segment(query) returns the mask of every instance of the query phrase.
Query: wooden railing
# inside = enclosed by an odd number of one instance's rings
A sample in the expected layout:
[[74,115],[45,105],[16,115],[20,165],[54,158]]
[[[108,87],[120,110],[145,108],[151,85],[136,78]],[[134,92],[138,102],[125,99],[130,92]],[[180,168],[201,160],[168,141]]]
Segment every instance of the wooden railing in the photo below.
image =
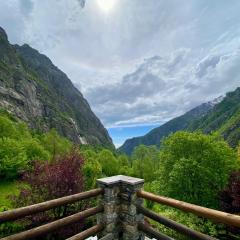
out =
[[[74,203],[81,200],[87,199],[101,195],[103,193],[103,189],[99,188],[100,189],[95,189],[90,191],[68,196],[62,198],[56,199],[41,203],[25,207],[0,213],[0,223],[2,223],[11,220],[15,220],[34,214],[52,209],[61,206],[69,204]],[[103,212],[103,206],[97,206],[72,215],[63,218],[46,224],[32,229],[19,233],[0,239],[3,240],[25,240],[37,237],[54,231],[77,222],[81,220],[95,215],[99,213]],[[76,239],[81,240],[100,232],[104,227],[100,224],[99,224],[91,228],[82,232],[82,233],[72,237],[71,240]]]
[[146,223],[145,218],[151,219],[192,239],[209,240],[217,239],[202,233],[198,232],[172,220],[151,211],[142,205],[142,200],[144,199],[168,206],[212,220],[218,223],[223,223],[230,226],[240,228],[240,216],[222,212],[169,198],[157,195],[141,190],[143,184],[143,180],[124,176],[117,176],[98,180],[99,188],[89,191],[37,204],[21,208],[0,213],[0,224],[9,221],[20,219],[30,215],[50,210],[51,209],[91,198],[102,196],[100,205],[87,209],[83,211],[54,221],[32,229],[3,238],[0,240],[25,240],[35,238],[55,231],[89,217],[101,214],[96,225],[78,234],[67,239],[68,240],[82,240],[94,235],[98,235],[101,240],[134,239],[144,240],[146,236],[162,240],[171,240],[174,239],[156,230]]
[[[172,207],[189,213],[192,213],[198,216],[213,220],[218,223],[223,223],[227,225],[236,227],[240,228],[240,216],[227,213],[207,208],[177,200],[157,195],[141,190],[137,192],[137,196],[144,199]],[[161,224],[193,239],[210,240],[217,239],[201,233],[193,230],[183,225],[171,220],[157,214],[141,206],[137,206],[138,212],[151,219]],[[149,235],[147,236],[154,237],[160,239],[167,240],[171,238],[158,232],[147,225],[140,223],[138,228]]]

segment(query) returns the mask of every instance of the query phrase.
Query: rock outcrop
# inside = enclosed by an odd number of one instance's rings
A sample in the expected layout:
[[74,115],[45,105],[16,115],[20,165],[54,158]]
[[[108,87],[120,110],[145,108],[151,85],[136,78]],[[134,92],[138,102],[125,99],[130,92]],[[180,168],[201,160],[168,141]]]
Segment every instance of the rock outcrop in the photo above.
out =
[[5,109],[13,114],[20,119],[24,121],[36,132],[44,132],[54,127],[61,135],[66,137],[76,143],[103,145],[113,147],[112,141],[99,119],[93,113],[88,103],[78,89],[74,87],[67,75],[57,68],[51,61],[51,60],[26,44],[22,46],[16,45],[11,45],[8,40],[7,35],[4,30],[0,27],[0,107]]

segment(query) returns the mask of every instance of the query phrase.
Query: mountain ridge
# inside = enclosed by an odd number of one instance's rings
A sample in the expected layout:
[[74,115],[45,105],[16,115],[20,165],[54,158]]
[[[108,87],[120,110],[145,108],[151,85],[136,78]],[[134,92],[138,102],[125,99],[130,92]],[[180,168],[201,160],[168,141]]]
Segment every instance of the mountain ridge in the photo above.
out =
[[117,149],[121,152],[127,153],[128,155],[131,154],[135,147],[141,144],[146,145],[155,145],[159,146],[162,138],[167,136],[170,134],[175,132],[186,128],[194,118],[195,119],[199,118],[204,115],[214,107],[212,106],[214,106],[212,102],[208,102],[200,105],[194,108],[182,115],[172,119],[168,121],[162,125],[153,129],[149,132],[143,136],[133,138],[126,140],[124,144],[119,148]]
[[[237,88],[234,92],[227,93],[225,97],[222,96],[217,98],[212,101],[202,104],[196,107],[182,115],[178,117],[174,118],[160,126],[153,129],[145,135],[129,139],[126,140],[123,145],[118,148],[119,151],[130,155],[133,151],[135,147],[141,144],[149,146],[150,145],[155,145],[159,146],[162,139],[172,133],[183,130],[186,131],[194,131],[199,130],[207,134],[212,132],[216,132],[225,138],[231,146],[236,147],[240,138],[240,130],[238,130],[240,127],[240,88]],[[234,96],[235,100],[233,101],[235,105],[231,102],[232,97],[230,96]],[[221,113],[219,118],[217,112],[220,111]],[[229,120],[235,123],[233,124],[229,124]],[[226,112],[222,109],[226,108]],[[221,107],[224,105],[228,107]],[[235,126],[233,130],[233,125]]]
[[[233,91],[226,94],[224,98],[222,97],[219,98],[207,103],[208,107],[206,112],[202,115],[200,114],[194,115],[192,111],[198,109],[198,107],[193,109],[181,116],[173,119],[162,125],[152,130],[148,133],[146,135],[131,139],[126,140],[125,142],[118,150],[127,154],[131,154],[135,147],[141,144],[148,145],[155,145],[160,146],[160,142],[163,138],[168,136],[170,134],[180,130],[187,131],[200,131],[206,134],[216,133],[219,136],[223,137],[228,143],[231,147],[235,147],[239,144],[240,138],[240,87],[239,87]],[[199,106],[199,107],[204,106],[204,104]]]
[[7,33],[0,26],[0,107],[6,109],[20,119],[26,122],[30,127],[36,131],[47,131],[54,127],[61,135],[66,137],[76,143],[85,143],[109,146],[114,149],[112,141],[107,131],[99,120],[92,111],[87,101],[80,92],[73,84],[66,74],[56,67],[48,57],[40,53],[26,44],[21,46],[17,45],[11,45],[8,41]]

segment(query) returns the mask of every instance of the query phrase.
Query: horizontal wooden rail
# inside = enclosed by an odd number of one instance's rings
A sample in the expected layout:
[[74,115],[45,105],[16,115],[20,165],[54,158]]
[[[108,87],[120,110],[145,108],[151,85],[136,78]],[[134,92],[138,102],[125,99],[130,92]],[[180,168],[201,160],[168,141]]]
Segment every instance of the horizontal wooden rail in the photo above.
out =
[[33,214],[41,212],[60,206],[70,204],[75,202],[93,197],[95,197],[103,193],[103,189],[99,188],[97,189],[92,190],[85,192],[76,194],[60,198],[44,202],[16,209],[7,211],[0,213],[0,223],[7,221],[14,220]]
[[192,204],[177,200],[161,196],[156,195],[151,193],[140,190],[140,191],[137,192],[137,196],[146,199],[165,205],[166,205],[179,209],[183,211],[192,213],[197,215],[203,217],[214,220],[214,221],[226,224],[231,226],[240,227],[240,216],[227,213],[207,208]]
[[47,224],[38,227],[19,233],[0,239],[3,240],[26,240],[40,236],[54,231],[65,226],[69,225],[88,217],[96,215],[98,213],[103,212],[104,207],[101,206],[97,207],[91,208],[76,214],[63,218]]
[[102,231],[104,229],[104,225],[100,224],[99,224],[97,225],[96,225],[82,232],[67,239],[68,240],[83,240],[89,237],[93,236],[98,233]]
[[206,240],[215,240],[217,239],[209,236],[193,230],[189,228],[184,225],[178,223],[174,221],[159,215],[141,206],[137,206],[137,208],[138,212],[143,214],[144,216],[148,217],[153,220],[154,220],[163,225],[172,229],[189,237],[191,237],[191,239]]
[[147,234],[148,237],[155,238],[159,240],[174,240],[174,239],[168,236],[157,231],[149,226],[146,225],[142,223],[139,223],[138,225],[138,229],[146,234]]

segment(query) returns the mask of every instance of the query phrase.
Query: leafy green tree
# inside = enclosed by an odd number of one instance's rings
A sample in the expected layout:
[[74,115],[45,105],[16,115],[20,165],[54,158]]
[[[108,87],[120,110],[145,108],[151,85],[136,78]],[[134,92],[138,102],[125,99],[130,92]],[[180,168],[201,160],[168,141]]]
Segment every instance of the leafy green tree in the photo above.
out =
[[162,145],[161,156],[161,167],[159,171],[159,183],[161,187],[161,193],[165,194],[170,197],[205,206],[214,208],[218,207],[217,197],[219,192],[223,189],[226,184],[231,171],[239,167],[239,164],[235,152],[222,140],[218,140],[213,136],[205,135],[198,132],[193,133],[183,132],[178,132],[165,139]]
[[0,138],[0,177],[5,178],[14,178],[18,176],[19,172],[24,171],[22,170],[27,169],[28,163],[27,155],[21,142],[18,141],[14,139],[6,138]]
[[52,158],[56,158],[58,156],[63,155],[69,153],[72,148],[72,145],[70,141],[65,138],[60,136],[55,129],[53,129],[48,132],[44,134],[41,138],[41,142],[43,146],[50,154]]
[[98,160],[102,167],[102,169],[103,173],[107,176],[110,176],[117,175],[119,170],[119,165],[117,160],[113,154],[110,150],[104,149],[98,155]]
[[84,151],[83,149],[81,152],[83,154],[85,161],[83,168],[84,177],[86,189],[90,189],[94,188],[96,184],[96,180],[102,176],[102,167],[98,160],[97,159],[97,153],[95,153],[91,147],[87,148],[86,146]]
[[30,138],[29,139],[23,140],[22,145],[23,143],[23,149],[25,150],[27,157],[27,158],[29,161],[36,160],[48,160],[50,159],[50,155],[48,151],[43,148],[45,147],[43,147],[38,139]]
[[118,156],[118,162],[121,167],[128,166],[129,166],[129,163],[128,156],[124,154],[122,154]]
[[149,160],[148,151],[148,147],[143,145],[141,145],[137,147],[134,149],[133,155],[132,153],[133,165],[134,172],[138,177],[143,178],[144,178],[144,172],[146,171],[145,167]]
[[133,167],[133,171],[136,176],[142,178],[144,178],[146,182],[150,182],[154,180],[155,180],[155,174],[159,167],[159,152],[156,147],[140,145],[134,149],[134,151],[132,155]]
[[95,187],[96,185],[96,180],[99,178],[101,178],[102,172],[102,167],[100,163],[95,159],[91,158],[89,158],[85,160],[85,163],[83,169],[84,176],[86,189],[91,189]]
[[119,174],[124,175],[126,175],[131,176],[132,174],[131,167],[130,169],[129,159],[127,155],[123,154],[122,154],[118,156],[117,159],[119,166]]
[[31,135],[25,123],[19,122],[14,121],[8,117],[4,115],[2,117],[0,114],[0,137],[2,138],[6,137],[8,138],[17,139],[30,138],[31,136]]
[[5,116],[0,116],[0,137],[3,138],[9,137],[10,138],[16,138],[17,134],[17,132],[15,126],[12,121]]

